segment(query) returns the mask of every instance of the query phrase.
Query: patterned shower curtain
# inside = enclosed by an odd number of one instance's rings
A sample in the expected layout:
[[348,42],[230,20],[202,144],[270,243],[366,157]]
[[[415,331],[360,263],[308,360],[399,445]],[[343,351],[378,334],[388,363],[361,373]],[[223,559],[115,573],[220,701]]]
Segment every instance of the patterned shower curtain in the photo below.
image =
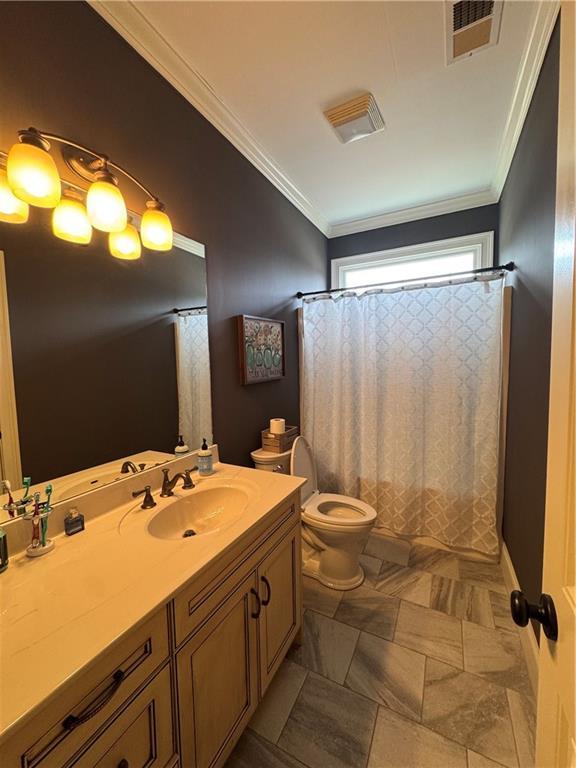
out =
[[503,278],[492,277],[412,288],[381,290],[332,298],[326,295],[303,302],[302,334],[302,430],[314,449],[321,490],[337,492],[364,500],[378,510],[377,526],[401,535],[429,537],[451,547],[498,555],[499,541],[496,520],[501,379]]
[[192,449],[199,448],[204,437],[212,443],[212,423],[209,350],[208,341],[208,320],[206,310],[196,310],[188,314],[178,315],[175,326],[176,340],[179,417],[179,430],[188,446]]

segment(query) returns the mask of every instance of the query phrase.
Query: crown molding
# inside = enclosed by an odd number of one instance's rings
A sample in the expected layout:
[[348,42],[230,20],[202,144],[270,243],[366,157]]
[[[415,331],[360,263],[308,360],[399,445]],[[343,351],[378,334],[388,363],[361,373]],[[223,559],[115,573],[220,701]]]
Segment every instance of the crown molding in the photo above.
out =
[[202,75],[191,67],[147,20],[132,1],[118,2],[111,0],[88,0],[90,5],[111,26],[221,133],[291,202],[319,229],[326,235],[328,223],[307,198],[265,152],[250,132],[217,95]]
[[358,219],[354,219],[331,224],[328,231],[328,237],[332,238],[362,232],[442,215],[495,203],[499,200],[493,189],[488,189],[477,192],[438,201],[431,203],[379,214],[372,216]]
[[216,94],[206,80],[183,59],[147,20],[132,1],[117,2],[113,0],[88,0],[89,4],[106,21],[222,134],[300,211],[329,238],[350,234],[460,211],[498,202],[508,174],[531,101],[560,5],[559,0],[540,0],[528,43],[524,52],[497,159],[495,175],[490,189],[437,201],[432,203],[329,224],[327,220],[267,154],[251,133]]
[[538,5],[534,22],[528,42],[523,55],[510,108],[504,130],[492,185],[498,200],[499,199],[505,183],[531,102],[551,36],[561,4],[556,0],[541,0]]

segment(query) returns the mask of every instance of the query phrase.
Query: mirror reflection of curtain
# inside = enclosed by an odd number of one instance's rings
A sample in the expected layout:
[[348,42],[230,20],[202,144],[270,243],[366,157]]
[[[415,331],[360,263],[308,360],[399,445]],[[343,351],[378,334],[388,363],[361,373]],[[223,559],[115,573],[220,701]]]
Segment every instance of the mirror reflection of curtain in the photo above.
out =
[[387,290],[334,299],[325,297],[303,302],[302,428],[314,449],[321,490],[337,492],[364,500],[378,510],[377,527],[405,536],[431,538],[457,549],[474,550],[493,556],[498,553],[497,494],[501,384],[503,279],[489,279],[400,290]]
[[208,320],[206,310],[199,310],[186,314],[178,315],[175,326],[176,340],[179,414],[179,430],[188,446],[192,449],[200,447],[202,439],[207,438],[209,445],[212,441],[212,423],[209,350],[208,339]]

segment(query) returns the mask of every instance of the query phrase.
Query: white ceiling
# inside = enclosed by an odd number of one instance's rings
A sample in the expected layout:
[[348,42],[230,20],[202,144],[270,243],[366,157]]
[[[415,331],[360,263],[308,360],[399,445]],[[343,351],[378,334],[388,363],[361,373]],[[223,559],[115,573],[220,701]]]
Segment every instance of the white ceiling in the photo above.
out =
[[[95,8],[315,222],[331,236],[497,201],[529,102],[556,13],[555,3],[505,0],[499,44],[447,67],[445,57],[445,4],[439,0],[391,2],[95,2]],[[349,145],[341,144],[322,114],[323,110],[365,90],[374,93],[386,123],[385,131]]]

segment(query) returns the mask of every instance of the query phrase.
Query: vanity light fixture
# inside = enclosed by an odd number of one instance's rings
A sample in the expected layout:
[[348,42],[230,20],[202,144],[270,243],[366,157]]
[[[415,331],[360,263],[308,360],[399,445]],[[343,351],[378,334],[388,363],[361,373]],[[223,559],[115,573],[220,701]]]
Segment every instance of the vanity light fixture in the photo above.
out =
[[123,231],[119,232],[113,232],[109,234],[109,249],[112,255],[116,258],[124,260],[135,260],[141,258],[141,244],[138,232],[132,223],[128,223]]
[[[72,242],[85,244],[91,241],[92,227],[109,234],[108,242],[112,254],[117,258],[130,259],[140,258],[142,246],[136,228],[128,220],[126,204],[118,185],[118,173],[144,192],[149,199],[142,217],[140,230],[143,244],[148,250],[167,251],[173,247],[173,231],[171,222],[160,200],[133,175],[103,154],[63,137],[30,128],[19,132],[19,142],[12,147],[7,156],[5,176],[0,175],[0,221],[11,223],[24,223],[28,216],[28,204],[44,208],[55,208],[52,221],[53,232],[57,237]],[[51,143],[60,144],[63,162],[77,175],[90,184],[86,196],[86,208],[81,199],[75,199],[67,193],[61,203],[61,180],[54,160],[50,153]]]
[[173,232],[171,223],[169,218],[164,211],[164,205],[155,199],[147,202],[147,209],[143,215],[140,228],[143,245],[148,248],[159,251],[168,251],[172,248],[173,240]]
[[8,183],[6,170],[0,168],[0,222],[23,224],[27,222],[29,215],[29,207],[28,203],[22,201],[14,195]]
[[63,240],[78,244],[85,245],[90,243],[92,236],[92,227],[87,214],[86,208],[82,202],[79,195],[75,194],[70,190],[65,191],[62,199],[53,211],[52,218],[52,228],[53,234]]
[[87,194],[86,204],[89,220],[96,229],[109,233],[121,233],[127,227],[127,211],[124,199],[117,185],[117,179],[108,169],[105,161],[102,169],[95,172],[95,180],[91,185]]
[[61,194],[61,188],[60,177],[53,158],[49,153],[50,143],[35,129],[31,128],[19,132],[19,142],[13,145],[8,154],[7,161],[7,172],[8,182],[15,196],[28,204],[44,208],[54,208],[60,200]]

